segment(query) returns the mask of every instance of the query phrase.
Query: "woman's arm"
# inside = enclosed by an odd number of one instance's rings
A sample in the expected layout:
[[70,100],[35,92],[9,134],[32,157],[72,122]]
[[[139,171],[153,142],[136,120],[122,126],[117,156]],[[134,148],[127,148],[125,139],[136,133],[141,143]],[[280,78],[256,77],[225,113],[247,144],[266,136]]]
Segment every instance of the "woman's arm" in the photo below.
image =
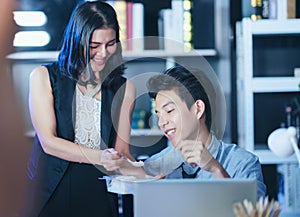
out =
[[[45,153],[55,156],[68,161],[102,165],[100,164],[100,158],[101,150],[94,150],[87,148],[81,146],[67,140],[57,137],[56,132],[56,120],[54,106],[54,100],[51,87],[48,71],[45,67],[41,66],[32,71],[30,78],[29,91],[29,106],[30,114],[33,126],[39,138],[42,147]],[[119,157],[116,155],[109,156],[116,159]],[[116,164],[116,161],[112,161],[112,164]],[[114,169],[113,165],[111,165],[110,169]]]
[[[128,80],[126,82],[126,86],[123,103],[122,103],[120,111],[120,116],[115,146],[115,150],[121,155],[119,156],[124,156],[128,158],[132,161],[135,161],[130,152],[129,146],[130,144],[131,125],[132,121],[132,115],[135,104],[135,100],[136,94],[135,86]],[[144,175],[146,174],[144,170],[140,167],[136,167],[123,158],[124,160],[123,161],[119,160],[119,162],[115,164],[121,163],[119,164],[120,168],[119,169],[122,174],[127,175]]]
[[130,159],[130,160],[135,161],[135,160],[130,153],[129,145],[130,143],[131,126],[132,120],[132,115],[135,104],[135,100],[136,94],[135,86],[128,80],[126,82],[126,86],[123,103],[122,103],[120,111],[119,125],[118,126],[115,148],[119,154],[125,156]]

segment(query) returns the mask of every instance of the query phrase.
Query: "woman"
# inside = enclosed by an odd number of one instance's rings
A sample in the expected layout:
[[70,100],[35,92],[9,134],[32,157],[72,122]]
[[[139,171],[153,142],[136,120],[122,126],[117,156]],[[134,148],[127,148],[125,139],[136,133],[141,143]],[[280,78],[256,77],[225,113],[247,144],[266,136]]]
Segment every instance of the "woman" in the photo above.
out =
[[123,70],[118,21],[114,10],[109,4],[98,1],[82,3],[75,8],[67,27],[57,62],[51,64],[40,66],[33,71],[30,77],[29,105],[31,118],[36,134],[28,171],[32,186],[32,201],[29,217],[60,216],[66,217],[71,216],[118,216],[117,197],[107,192],[105,182],[97,179],[105,174],[106,169],[110,171],[118,168],[118,160],[123,161],[125,156],[133,160],[129,150],[129,145],[132,112],[135,98],[135,87],[122,76]]

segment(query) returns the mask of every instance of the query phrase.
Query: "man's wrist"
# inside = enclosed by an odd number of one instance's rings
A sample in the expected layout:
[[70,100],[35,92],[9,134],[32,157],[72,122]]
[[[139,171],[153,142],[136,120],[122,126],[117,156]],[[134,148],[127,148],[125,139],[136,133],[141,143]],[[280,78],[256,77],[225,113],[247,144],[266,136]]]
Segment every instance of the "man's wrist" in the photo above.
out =
[[204,168],[203,166],[203,169],[211,173],[212,173],[215,178],[230,178],[229,174],[227,172],[223,167],[222,164],[221,164],[214,158],[212,158],[205,166]]

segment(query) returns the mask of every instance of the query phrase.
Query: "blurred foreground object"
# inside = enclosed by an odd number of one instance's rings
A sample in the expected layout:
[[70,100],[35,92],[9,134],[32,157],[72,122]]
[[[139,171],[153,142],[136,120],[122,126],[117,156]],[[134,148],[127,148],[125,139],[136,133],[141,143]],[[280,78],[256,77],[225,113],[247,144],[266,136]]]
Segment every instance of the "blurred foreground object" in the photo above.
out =
[[0,15],[0,89],[0,99],[1,103],[0,112],[0,133],[1,139],[0,162],[0,172],[1,176],[0,183],[0,217],[12,217],[20,216],[20,210],[23,206],[26,189],[25,175],[27,159],[26,151],[22,150],[27,148],[25,140],[23,136],[23,119],[21,115],[20,107],[17,103],[12,85],[11,77],[8,71],[7,63],[5,58],[7,54],[11,52],[15,27],[12,12],[15,6],[15,1],[11,0],[1,0]]
[[269,201],[267,196],[263,200],[262,196],[256,203],[255,206],[250,202],[248,200],[244,200],[242,205],[242,203],[241,202],[233,204],[233,210],[235,214],[236,217],[278,217],[282,209],[281,205],[276,201],[274,200]]

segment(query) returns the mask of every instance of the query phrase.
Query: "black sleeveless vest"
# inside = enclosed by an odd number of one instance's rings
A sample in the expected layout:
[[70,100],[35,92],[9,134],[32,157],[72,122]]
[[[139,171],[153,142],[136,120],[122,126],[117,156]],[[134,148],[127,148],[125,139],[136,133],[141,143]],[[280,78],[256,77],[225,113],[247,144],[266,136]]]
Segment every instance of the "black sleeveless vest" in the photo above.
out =
[[[35,135],[33,147],[27,171],[28,176],[32,183],[32,188],[30,192],[33,205],[33,210],[30,211],[32,217],[38,214],[48,200],[66,171],[69,164],[69,162],[59,158],[46,154],[42,149],[41,145],[37,136]],[[72,119],[72,113],[73,97],[75,89],[76,81],[62,74],[60,71],[57,63],[53,63],[46,66],[48,70],[52,89],[54,97],[54,105],[57,128],[56,126],[57,136],[59,137],[74,142],[74,131]],[[116,137],[116,132],[115,127],[118,122],[120,109],[124,96],[126,80],[124,77],[120,76],[115,78],[110,84],[109,87],[102,85],[101,94],[102,103],[101,108],[101,132],[102,142],[108,147],[113,147]]]

